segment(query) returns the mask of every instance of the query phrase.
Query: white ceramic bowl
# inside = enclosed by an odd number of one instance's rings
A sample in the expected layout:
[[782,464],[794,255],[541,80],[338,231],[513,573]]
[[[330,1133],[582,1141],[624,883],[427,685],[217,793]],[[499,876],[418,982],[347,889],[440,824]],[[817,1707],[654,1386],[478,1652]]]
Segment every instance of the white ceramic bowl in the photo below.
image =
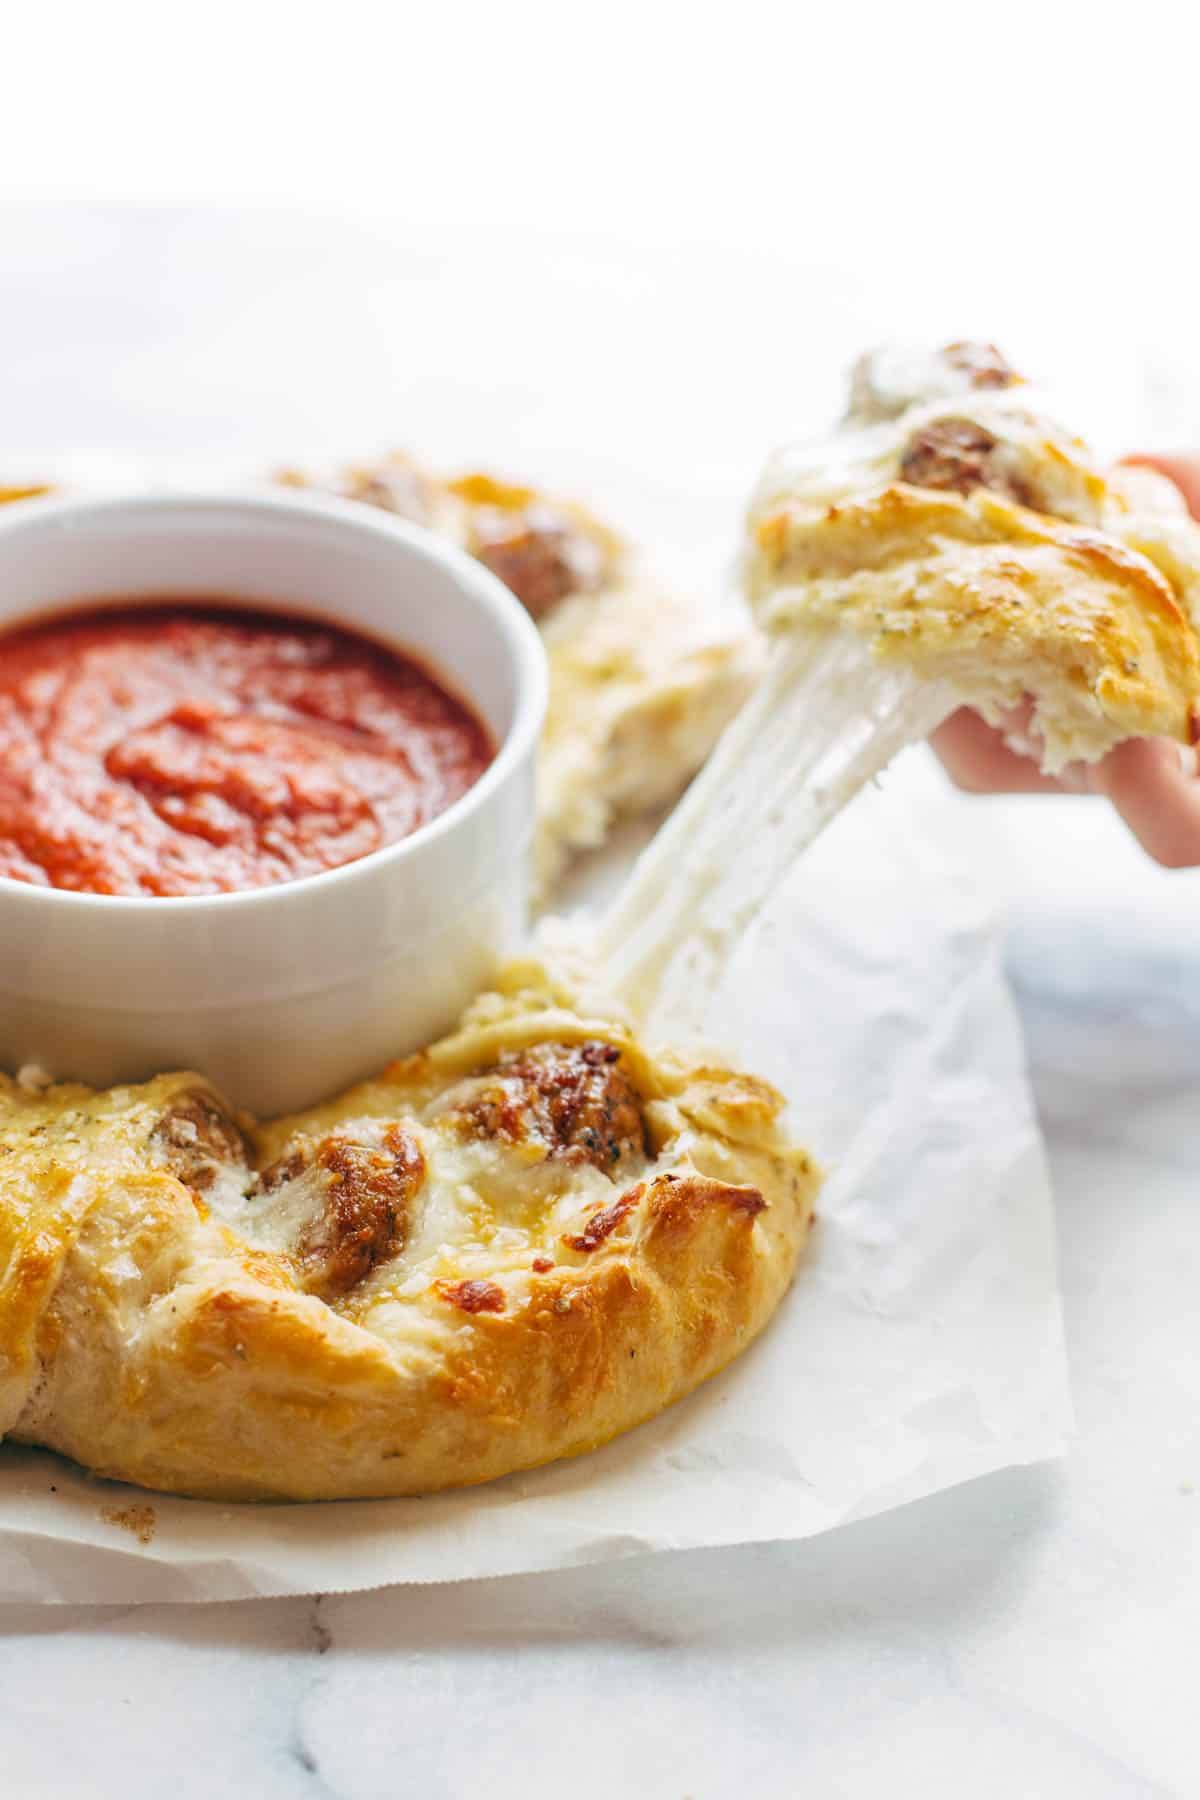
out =
[[443,1031],[519,938],[524,925],[533,812],[534,755],[545,709],[545,658],[536,628],[505,587],[472,559],[417,527],[347,503],[283,493],[247,496],[197,495],[27,502],[0,508],[0,628],[91,599],[164,596],[219,597],[265,609],[320,613],[416,656],[473,705],[491,729],[499,753],[481,779],[453,807],[410,837],[336,870],[275,887],[206,898],[120,898],[60,891],[0,878],[0,1068],[36,1063],[56,1075],[106,1085],[184,1066],[204,1071],[238,1104],[264,1115],[309,1104]]

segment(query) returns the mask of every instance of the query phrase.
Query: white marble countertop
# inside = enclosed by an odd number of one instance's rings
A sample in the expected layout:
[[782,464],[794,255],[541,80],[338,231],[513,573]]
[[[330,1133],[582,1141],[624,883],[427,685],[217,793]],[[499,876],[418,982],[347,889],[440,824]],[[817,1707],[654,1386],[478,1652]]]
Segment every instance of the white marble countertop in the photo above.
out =
[[[1200,1356],[1194,1093],[1200,1073],[1200,877],[1153,871],[1090,801],[955,802],[1012,914],[1010,961],[1054,1177],[1078,1435],[1061,1463],[1008,1471],[805,1544],[666,1556],[560,1574],[349,1596],[193,1607],[0,1609],[0,1789],[14,1796],[339,1796],[603,1793],[673,1796],[908,1793],[1101,1799],[1200,1792],[1194,1639],[1200,1599]],[[330,228],[291,224],[173,215],[76,214],[8,221],[9,278],[0,302],[5,344],[22,348],[0,374],[0,431],[15,451],[54,453],[65,444],[254,458],[407,437],[438,448],[437,382],[403,359],[407,335],[427,325],[422,274],[436,253]],[[656,357],[657,393],[668,413],[694,395],[695,353],[745,286],[749,265],[725,268],[671,336],[665,322],[698,267],[577,252],[555,266],[549,301],[525,325],[517,302],[456,368],[458,414],[477,383],[482,451],[565,472],[644,530],[686,544],[697,568],[717,556],[757,453],[807,395],[808,416],[828,406],[835,364],[858,339],[886,328],[889,299],[825,273],[785,395],[764,380],[807,285],[793,268],[758,301],[759,340],[707,384],[705,418],[688,413],[688,461],[649,405],[634,445],[618,433],[624,403],[603,368],[558,391],[579,360],[572,307],[605,305]],[[1135,345],[1108,426],[1143,439],[1179,425],[1179,391],[1165,417]],[[1076,371],[1067,318],[1050,310],[1038,342]],[[572,417],[588,421],[589,450],[570,435]]]

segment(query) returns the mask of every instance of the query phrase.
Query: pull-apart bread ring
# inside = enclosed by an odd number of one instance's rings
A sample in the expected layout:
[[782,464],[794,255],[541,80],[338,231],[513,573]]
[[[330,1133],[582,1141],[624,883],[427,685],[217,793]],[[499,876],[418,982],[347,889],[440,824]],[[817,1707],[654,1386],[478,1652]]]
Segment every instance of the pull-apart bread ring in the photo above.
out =
[[224,1499],[365,1497],[410,1494],[475,1483],[589,1449],[660,1411],[728,1363],[763,1327],[787,1288],[810,1221],[818,1174],[780,1129],[781,1098],[762,1081],[642,1046],[620,1014],[587,1008],[537,964],[521,964],[471,1007],[455,1034],[321,1107],[256,1129],[238,1121],[202,1078],[180,1074],[99,1094],[79,1086],[0,1090],[0,1433],[65,1453],[98,1473],[153,1488]]
[[747,582],[762,621],[771,632],[851,632],[866,640],[879,660],[946,686],[994,723],[1021,700],[1031,696],[1048,773],[1075,759],[1095,759],[1125,737],[1159,735],[1194,744],[1200,734],[1200,661],[1195,630],[1200,620],[1200,534],[1170,481],[1141,469],[1102,470],[1085,445],[1046,418],[1036,397],[991,346],[964,343],[912,358],[885,350],[865,356],[852,373],[850,411],[826,442],[780,451],[769,464],[751,508]]

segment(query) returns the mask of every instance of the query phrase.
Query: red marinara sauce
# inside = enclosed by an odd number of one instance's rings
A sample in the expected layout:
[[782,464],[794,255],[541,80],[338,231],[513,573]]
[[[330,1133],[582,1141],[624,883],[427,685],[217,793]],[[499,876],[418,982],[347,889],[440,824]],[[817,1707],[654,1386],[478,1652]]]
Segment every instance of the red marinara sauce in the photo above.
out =
[[484,724],[418,664],[364,637],[304,617],[164,601],[79,612],[0,635],[0,875],[35,884],[105,895],[174,896],[215,894],[280,884],[343,865],[403,838],[447,808],[480,778],[495,753]]

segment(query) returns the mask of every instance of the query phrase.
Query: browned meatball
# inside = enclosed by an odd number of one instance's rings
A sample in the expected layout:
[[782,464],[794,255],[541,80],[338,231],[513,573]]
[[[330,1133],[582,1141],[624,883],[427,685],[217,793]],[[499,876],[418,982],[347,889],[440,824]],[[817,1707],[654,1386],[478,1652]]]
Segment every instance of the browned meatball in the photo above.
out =
[[247,1164],[247,1146],[238,1126],[210,1095],[199,1091],[181,1093],[160,1117],[152,1133],[152,1145],[169,1171],[195,1193],[204,1194],[210,1190],[219,1176],[232,1166],[244,1171]]
[[943,418],[919,429],[909,441],[900,464],[901,480],[916,486],[965,494],[982,485],[1022,504],[1031,504],[1028,490],[1014,473],[1003,468],[997,455],[998,439],[982,426],[963,418]]
[[259,1193],[275,1193],[289,1183],[303,1183],[311,1191],[311,1211],[299,1235],[294,1254],[303,1288],[324,1298],[343,1295],[367,1277],[376,1265],[402,1250],[410,1230],[410,1205],[424,1181],[425,1167],[419,1144],[410,1133],[394,1122],[385,1127],[374,1142],[357,1141],[347,1134],[335,1133],[318,1141],[302,1138],[258,1177]]
[[548,505],[534,503],[520,510],[479,505],[471,516],[470,547],[477,558],[503,581],[536,620],[571,594],[595,591],[605,578],[606,558],[602,546],[563,513]]
[[645,1153],[645,1129],[637,1093],[621,1065],[621,1051],[608,1043],[590,1041],[578,1044],[551,1043],[508,1055],[478,1079],[473,1092],[454,1111],[462,1127],[472,1135],[543,1146],[548,1159],[591,1164],[612,1177],[628,1160]]
[[[614,539],[580,510],[540,498],[534,489],[513,485],[482,474],[468,474],[449,481],[436,480],[401,453],[344,470],[335,480],[321,484],[328,491],[444,532],[458,540],[505,583],[536,620],[571,595],[597,591],[609,576],[620,552]],[[276,478],[285,485],[308,487],[313,485],[300,471],[282,471]]]

